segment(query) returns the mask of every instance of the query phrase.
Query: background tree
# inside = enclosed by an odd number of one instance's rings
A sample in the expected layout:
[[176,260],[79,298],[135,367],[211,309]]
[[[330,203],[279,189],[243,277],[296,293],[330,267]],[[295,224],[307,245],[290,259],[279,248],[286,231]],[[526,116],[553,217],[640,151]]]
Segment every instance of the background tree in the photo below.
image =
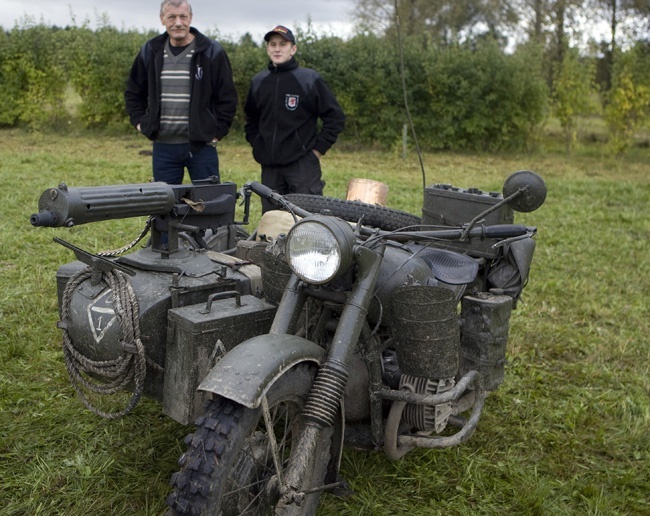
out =
[[99,128],[116,130],[131,129],[124,103],[124,91],[128,74],[134,59],[145,41],[157,33],[152,31],[144,34],[135,31],[121,32],[106,23],[93,31],[86,27],[75,27],[65,32],[65,44],[66,50],[64,54],[68,80],[70,85],[80,100],[77,110],[77,115],[81,124],[87,128]]
[[3,35],[0,39],[0,93],[2,100],[2,109],[0,113],[0,125],[11,126],[21,124],[37,129],[50,125],[62,125],[66,116],[64,97],[67,83],[64,71],[58,58],[63,50],[56,35],[61,30],[40,25],[34,25],[28,20],[28,25],[22,29],[16,27]]
[[604,88],[608,91],[612,86],[612,75],[617,51],[624,43],[630,46],[635,41],[649,38],[648,31],[650,27],[650,1],[646,0],[590,0],[590,5],[593,10],[594,20],[605,22],[609,30],[609,41],[605,41],[602,46],[604,54]]
[[650,44],[646,42],[639,42],[628,52],[620,52],[615,61],[613,73],[612,87],[607,94],[607,104],[605,110],[605,117],[609,130],[608,148],[614,154],[621,155],[633,145],[633,140],[636,129],[645,123],[649,119],[650,103]]
[[478,45],[453,47],[429,54],[425,61],[426,78],[431,97],[429,105],[412,110],[418,114],[416,121],[420,134],[425,135],[429,145],[439,149],[463,151],[497,151],[529,148],[544,116],[548,93],[539,72],[537,51],[534,46],[523,48],[512,54],[503,53],[494,41],[488,40]]
[[524,8],[521,13],[521,19],[528,20],[528,26],[526,30],[529,40],[537,44],[545,45],[547,41],[548,13],[550,9],[549,0],[524,0],[523,4]]
[[[575,142],[578,121],[591,110],[586,101],[596,98],[591,88],[593,63],[603,60],[586,54],[575,43],[580,34],[572,26],[594,12],[585,10],[580,0],[512,0],[508,7],[518,8],[519,29],[508,28],[511,19],[497,8],[506,5],[500,0],[450,2],[413,0],[358,0],[378,9],[387,25],[384,32],[360,31],[351,39],[318,35],[309,24],[306,30],[296,29],[300,44],[298,57],[304,66],[317,68],[335,91],[348,117],[342,144],[401,148],[404,125],[409,122],[404,104],[405,94],[421,148],[464,151],[530,150],[537,141],[545,120],[551,112],[564,128],[568,151]],[[140,47],[152,34],[116,30],[108,22],[91,31],[87,24],[60,29],[26,22],[10,31],[0,31],[0,126],[62,131],[66,128],[91,128],[116,132],[131,131],[125,111],[123,93],[128,70]],[[605,117],[610,131],[610,150],[619,153],[628,149],[642,124],[648,119],[650,82],[650,44],[636,38],[631,47],[617,45],[616,56],[622,65],[615,65],[612,90],[603,97],[609,102]],[[264,50],[247,34],[237,42],[216,35],[229,52],[239,95],[243,103],[253,75],[264,68],[267,60]],[[407,20],[409,28],[400,49],[395,33],[394,6],[408,9],[398,18]],[[240,108],[233,129],[233,136],[242,135],[243,116]],[[518,44],[504,48],[504,35],[518,39]],[[490,19],[480,12],[492,5]],[[637,15],[635,28],[647,21]],[[402,77],[406,82],[406,94],[402,87]]]
[[563,61],[565,52],[578,41],[582,39],[584,24],[580,22],[582,16],[584,12],[584,0],[516,0],[515,5],[519,14],[520,24],[519,40],[523,37],[524,41],[537,43],[545,47],[545,74],[551,87],[554,76],[553,70],[557,69]]
[[421,34],[426,34],[435,42],[442,45],[456,44],[488,35],[501,41],[504,46],[508,29],[517,23],[517,13],[506,0],[358,0],[355,12],[355,17],[361,29],[380,35],[394,35],[396,30],[396,15],[399,15],[400,29],[405,37]]
[[559,121],[563,130],[567,154],[571,153],[577,142],[578,130],[578,122],[580,117],[591,114],[595,109],[594,101],[596,90],[594,68],[593,62],[586,60],[581,60],[577,50],[573,48],[565,52],[562,61],[558,66],[554,83],[554,89],[552,97],[553,112]]

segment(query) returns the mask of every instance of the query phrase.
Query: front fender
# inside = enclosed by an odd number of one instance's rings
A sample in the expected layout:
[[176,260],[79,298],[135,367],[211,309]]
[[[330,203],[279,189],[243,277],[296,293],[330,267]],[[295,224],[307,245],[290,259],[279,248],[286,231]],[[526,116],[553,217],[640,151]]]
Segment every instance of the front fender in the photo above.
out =
[[325,354],[325,350],[307,339],[293,335],[279,334],[268,334],[254,337],[236,346],[224,356],[211,370],[198,387],[199,390],[213,393],[232,400],[249,408],[257,408],[261,403],[262,398],[274,382],[289,369],[298,363],[308,361],[320,364]]

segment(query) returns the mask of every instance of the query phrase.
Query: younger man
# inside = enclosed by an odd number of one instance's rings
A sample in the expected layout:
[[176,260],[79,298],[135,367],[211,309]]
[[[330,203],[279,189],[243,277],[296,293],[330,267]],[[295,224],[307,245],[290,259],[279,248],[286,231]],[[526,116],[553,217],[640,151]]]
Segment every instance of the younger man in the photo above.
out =
[[[291,30],[286,27],[279,25],[265,35],[266,48],[270,61],[267,69],[257,74],[252,80],[245,106],[246,122],[245,129],[247,141],[251,144],[254,159],[261,164],[261,182],[279,194],[298,193],[323,195],[323,185],[320,159],[335,142],[345,123],[345,116],[335,97],[317,71],[299,66],[294,56],[297,50],[295,38]],[[262,203],[263,213],[274,208],[264,199]],[[319,118],[323,126],[318,130]]]

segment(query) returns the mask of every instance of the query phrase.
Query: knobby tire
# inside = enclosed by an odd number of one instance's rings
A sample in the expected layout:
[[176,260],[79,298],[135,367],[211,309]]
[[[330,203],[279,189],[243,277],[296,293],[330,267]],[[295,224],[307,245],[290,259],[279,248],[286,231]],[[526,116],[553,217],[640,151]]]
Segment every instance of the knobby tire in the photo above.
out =
[[[171,482],[174,490],[167,500],[173,514],[183,515],[214,514],[229,516],[244,514],[253,515],[273,514],[277,496],[269,496],[268,483],[275,471],[261,408],[250,409],[225,398],[217,397],[207,403],[205,415],[197,420],[195,433],[186,437],[187,452],[179,459],[180,470],[172,476]],[[280,457],[285,468],[300,425],[302,410],[315,375],[315,368],[303,363],[286,372],[270,389],[266,396],[276,432],[276,441],[280,446]],[[323,484],[330,457],[329,435],[319,443],[317,455],[312,458],[302,489],[308,489]],[[319,501],[320,493],[308,494],[300,507],[293,505],[283,509],[282,514],[293,516],[314,514]]]

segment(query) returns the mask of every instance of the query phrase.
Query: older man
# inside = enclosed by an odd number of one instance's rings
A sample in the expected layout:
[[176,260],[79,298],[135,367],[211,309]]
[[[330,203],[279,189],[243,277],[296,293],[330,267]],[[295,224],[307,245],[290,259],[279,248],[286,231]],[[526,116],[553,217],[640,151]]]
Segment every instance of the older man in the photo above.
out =
[[125,94],[126,108],[133,126],[153,142],[153,180],[181,185],[186,167],[192,181],[219,175],[219,164],[216,144],[228,133],[235,115],[238,100],[229,59],[223,47],[216,41],[210,39],[191,26],[192,8],[188,0],[165,0],[161,3],[160,18],[166,32],[146,42],[134,60],[128,79]]

